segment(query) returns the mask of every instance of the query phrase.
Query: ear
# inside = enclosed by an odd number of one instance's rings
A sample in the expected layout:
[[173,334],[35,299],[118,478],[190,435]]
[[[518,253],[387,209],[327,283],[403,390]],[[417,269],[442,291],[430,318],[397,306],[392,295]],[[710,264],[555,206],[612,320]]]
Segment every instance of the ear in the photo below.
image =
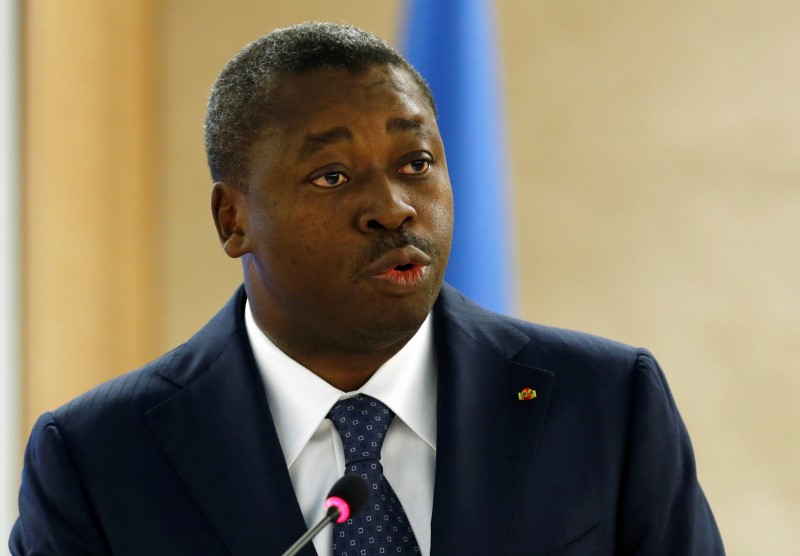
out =
[[221,244],[227,255],[233,258],[239,258],[250,250],[247,236],[245,232],[246,228],[245,196],[238,187],[224,182],[216,182],[212,188],[211,201],[212,214]]

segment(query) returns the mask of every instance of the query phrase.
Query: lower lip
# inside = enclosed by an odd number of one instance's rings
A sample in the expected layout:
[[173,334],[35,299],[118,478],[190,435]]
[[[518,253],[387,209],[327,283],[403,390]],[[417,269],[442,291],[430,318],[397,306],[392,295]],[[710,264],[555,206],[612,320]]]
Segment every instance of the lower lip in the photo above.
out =
[[415,265],[406,270],[398,270],[394,268],[388,270],[380,274],[372,276],[377,282],[390,286],[395,289],[403,290],[407,291],[415,288],[421,284],[428,270],[428,266],[419,265]]

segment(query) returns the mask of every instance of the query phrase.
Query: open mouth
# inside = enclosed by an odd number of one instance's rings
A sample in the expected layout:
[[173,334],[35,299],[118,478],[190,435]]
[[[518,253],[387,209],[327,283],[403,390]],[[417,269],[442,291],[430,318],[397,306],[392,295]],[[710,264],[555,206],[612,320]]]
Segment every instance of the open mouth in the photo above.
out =
[[423,265],[408,263],[391,267],[375,277],[381,281],[395,286],[410,287],[420,284],[427,269],[427,265]]
[[371,264],[366,270],[367,275],[393,292],[409,292],[422,284],[432,261],[431,257],[416,247],[408,245],[401,248],[393,249],[385,253]]

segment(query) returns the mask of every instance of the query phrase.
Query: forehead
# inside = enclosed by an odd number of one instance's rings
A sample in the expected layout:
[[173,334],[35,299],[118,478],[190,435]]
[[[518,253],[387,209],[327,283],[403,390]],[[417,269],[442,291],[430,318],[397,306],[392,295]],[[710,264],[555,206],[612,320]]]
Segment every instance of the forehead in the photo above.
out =
[[389,64],[371,66],[360,72],[350,72],[339,69],[318,69],[280,79],[273,89],[271,107],[273,126],[285,131],[306,132],[338,125],[354,124],[361,119],[408,119],[435,127],[435,116],[432,108],[416,81],[406,70]]

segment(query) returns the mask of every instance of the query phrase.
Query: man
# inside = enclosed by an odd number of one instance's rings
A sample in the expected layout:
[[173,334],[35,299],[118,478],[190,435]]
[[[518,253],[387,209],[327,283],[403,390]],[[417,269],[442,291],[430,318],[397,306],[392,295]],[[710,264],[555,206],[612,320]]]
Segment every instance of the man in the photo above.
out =
[[[367,462],[384,497],[373,496],[362,520],[324,531],[313,541],[318,554],[419,553],[441,555],[722,555],[718,531],[696,478],[690,443],[661,371],[649,353],[590,336],[525,323],[485,311],[442,283],[451,238],[452,204],[449,179],[432,96],[425,82],[392,48],[370,34],[351,27],[311,23],[278,30],[245,47],[221,72],[210,97],[206,141],[213,180],[212,213],[225,253],[242,261],[244,285],[210,323],[188,342],[144,368],[105,384],[38,420],[27,448],[18,519],[9,542],[13,554],[282,554],[323,512],[325,493],[338,476]],[[365,419],[389,427],[378,455],[353,463],[350,428]],[[371,518],[405,524],[402,534],[384,534]],[[354,412],[346,424],[345,412],[363,401],[381,410],[375,415]]]

